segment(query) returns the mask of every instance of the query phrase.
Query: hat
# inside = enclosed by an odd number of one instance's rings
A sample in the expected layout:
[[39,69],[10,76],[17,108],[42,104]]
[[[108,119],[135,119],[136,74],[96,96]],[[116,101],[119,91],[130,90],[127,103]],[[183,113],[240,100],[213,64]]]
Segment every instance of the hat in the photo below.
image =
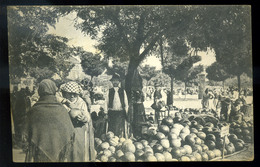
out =
[[155,83],[154,85],[155,87],[159,87],[161,85],[159,83]]
[[242,101],[238,99],[237,99],[234,104],[235,106],[239,105]]
[[73,93],[80,94],[82,91],[82,89],[80,85],[73,81],[70,81],[68,82],[63,85],[62,84],[61,90],[69,93]]
[[89,84],[90,82],[90,80],[88,79],[83,79],[81,82],[82,86],[83,84],[84,86]]
[[120,80],[120,75],[116,73],[115,72],[110,80],[111,81],[116,80]]
[[231,99],[230,98],[226,98],[224,101],[225,103],[230,104],[231,103]]

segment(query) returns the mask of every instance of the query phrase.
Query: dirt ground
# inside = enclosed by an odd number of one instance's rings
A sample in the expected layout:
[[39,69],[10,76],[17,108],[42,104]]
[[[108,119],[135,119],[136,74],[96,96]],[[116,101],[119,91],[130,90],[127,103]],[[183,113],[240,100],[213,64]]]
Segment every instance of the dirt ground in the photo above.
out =
[[[254,159],[254,144],[249,144],[248,148],[244,151],[234,155],[225,157],[224,159],[221,158],[213,161],[253,161]],[[16,162],[24,162],[25,158],[25,153],[20,149],[13,149],[13,161]]]
[[249,144],[247,149],[246,150],[231,156],[224,157],[224,159],[219,159],[215,161],[253,161],[254,159],[254,144]]

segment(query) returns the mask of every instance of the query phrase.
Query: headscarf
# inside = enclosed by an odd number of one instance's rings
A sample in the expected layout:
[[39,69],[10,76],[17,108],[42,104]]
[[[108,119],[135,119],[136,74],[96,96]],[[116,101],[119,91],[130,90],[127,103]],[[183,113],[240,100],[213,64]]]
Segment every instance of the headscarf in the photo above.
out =
[[81,94],[83,90],[82,90],[81,86],[77,83],[73,81],[70,81],[68,82],[61,87],[61,90],[66,92],[71,93]]
[[57,90],[56,84],[51,80],[49,79],[45,79],[40,82],[38,92],[39,96],[51,95],[55,95]]

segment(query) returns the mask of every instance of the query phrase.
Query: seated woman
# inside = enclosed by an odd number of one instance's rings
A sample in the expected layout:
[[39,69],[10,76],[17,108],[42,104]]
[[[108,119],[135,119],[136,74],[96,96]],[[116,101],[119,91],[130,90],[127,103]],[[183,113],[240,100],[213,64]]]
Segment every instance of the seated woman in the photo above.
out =
[[61,89],[63,97],[66,98],[66,103],[64,104],[67,109],[74,127],[75,131],[75,143],[74,143],[70,159],[71,162],[81,162],[93,160],[95,159],[94,138],[94,131],[91,117],[86,104],[84,100],[81,98],[79,96],[82,91],[81,87],[76,82],[70,81],[65,84]]

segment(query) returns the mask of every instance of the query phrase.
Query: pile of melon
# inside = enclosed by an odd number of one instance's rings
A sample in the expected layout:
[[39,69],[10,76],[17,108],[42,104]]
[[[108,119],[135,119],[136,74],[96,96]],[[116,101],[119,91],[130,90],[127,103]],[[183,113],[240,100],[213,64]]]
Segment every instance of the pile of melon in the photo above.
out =
[[158,130],[150,132],[149,138],[145,139],[141,139],[138,141],[133,141],[129,139],[119,138],[111,132],[104,134],[100,139],[95,137],[95,145],[97,152],[97,162],[111,162],[152,161],[207,161],[222,156],[222,150],[226,156],[227,155],[242,150],[245,146],[244,141],[240,138],[236,134],[232,133],[226,137],[225,141],[220,136],[220,128],[227,125],[226,123],[222,124],[213,121],[196,118],[187,119],[167,117],[163,119],[161,125],[159,125]]
[[251,121],[244,121],[240,122],[232,122],[230,126],[230,133],[233,134],[234,134],[242,139],[247,143],[251,143],[253,139],[253,122]]

